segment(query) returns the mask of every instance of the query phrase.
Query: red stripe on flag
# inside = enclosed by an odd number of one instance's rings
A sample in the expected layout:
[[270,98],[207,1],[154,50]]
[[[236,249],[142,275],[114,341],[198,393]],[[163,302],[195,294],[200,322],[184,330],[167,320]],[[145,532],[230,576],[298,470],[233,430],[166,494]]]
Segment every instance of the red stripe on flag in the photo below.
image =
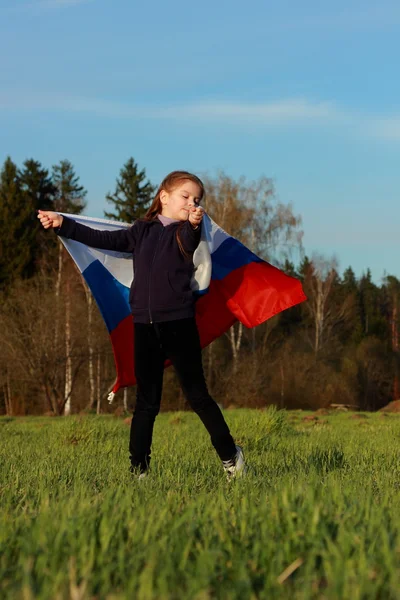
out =
[[[112,390],[115,394],[121,387],[131,386],[136,384],[136,380],[134,368],[134,324],[132,314],[121,321],[115,329],[110,333],[110,337],[112,345],[117,376],[116,381]],[[169,360],[165,362],[165,368],[171,364]]]
[[134,332],[132,315],[127,316],[129,317],[124,318],[110,334],[114,356],[115,363],[117,374],[117,378],[113,390],[114,393],[121,387],[133,385],[136,383],[134,372]]
[[236,322],[237,318],[229,310],[223,290],[221,288],[221,281],[211,280],[208,293],[198,299],[196,303],[196,321],[200,337],[201,347],[205,347],[224,333]]
[[[300,281],[287,275],[269,263],[259,262],[246,265],[232,272],[221,280],[212,280],[208,293],[198,299],[196,303],[196,320],[200,336],[201,348],[205,347],[224,333],[238,320],[250,328],[260,324],[278,313],[306,300],[304,292]],[[134,337],[133,318],[129,315],[110,334],[112,343],[117,374],[117,379],[112,391],[116,392],[119,388],[136,384],[134,372]],[[165,366],[169,366],[171,361],[166,361]]]
[[277,268],[265,262],[255,262],[244,266],[232,272],[223,279],[216,282],[230,312],[247,327],[251,328],[260,324],[277,314],[306,300],[307,300],[300,281],[287,275]]

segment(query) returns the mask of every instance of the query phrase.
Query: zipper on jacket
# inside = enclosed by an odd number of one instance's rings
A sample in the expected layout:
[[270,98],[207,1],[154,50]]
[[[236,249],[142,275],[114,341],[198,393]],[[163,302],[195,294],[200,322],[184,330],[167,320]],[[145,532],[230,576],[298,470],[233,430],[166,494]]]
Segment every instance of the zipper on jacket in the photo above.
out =
[[165,226],[160,223],[162,227],[162,228],[161,232],[158,238],[157,244],[155,248],[149,272],[149,285],[148,296],[149,310],[150,324],[154,323],[153,322],[152,320],[151,309],[150,301],[151,295],[150,288],[151,290],[151,274],[152,268],[154,264],[155,258],[160,241],[164,231],[164,227]]

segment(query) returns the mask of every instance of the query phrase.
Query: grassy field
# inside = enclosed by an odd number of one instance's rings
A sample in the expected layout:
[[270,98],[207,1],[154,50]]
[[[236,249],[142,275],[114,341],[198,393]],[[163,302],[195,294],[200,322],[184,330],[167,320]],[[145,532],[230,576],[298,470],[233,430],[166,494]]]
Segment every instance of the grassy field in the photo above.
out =
[[56,599],[197,599],[221,598],[234,599],[361,599],[365,598],[400,599],[400,416],[336,414],[306,422],[304,412],[242,410],[224,411],[236,441],[242,443],[253,471],[244,479],[228,483],[202,424],[193,413],[163,413],[156,420],[151,477],[144,481],[131,480],[128,468],[129,426],[116,417],[0,418],[0,597],[5,600]]

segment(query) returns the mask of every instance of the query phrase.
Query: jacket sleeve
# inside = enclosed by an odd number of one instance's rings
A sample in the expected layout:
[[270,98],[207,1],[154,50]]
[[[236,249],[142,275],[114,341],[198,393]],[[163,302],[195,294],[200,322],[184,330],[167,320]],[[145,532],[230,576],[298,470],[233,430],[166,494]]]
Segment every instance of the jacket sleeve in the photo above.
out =
[[67,217],[63,216],[63,221],[60,227],[54,230],[57,235],[71,239],[85,244],[90,247],[107,250],[112,250],[130,253],[134,252],[137,236],[137,222],[129,228],[123,228],[113,231],[101,230],[97,230],[77,222]]
[[201,230],[202,224],[200,224],[195,230],[188,219],[180,227],[178,231],[185,251],[192,253],[194,252],[199,244],[201,236]]

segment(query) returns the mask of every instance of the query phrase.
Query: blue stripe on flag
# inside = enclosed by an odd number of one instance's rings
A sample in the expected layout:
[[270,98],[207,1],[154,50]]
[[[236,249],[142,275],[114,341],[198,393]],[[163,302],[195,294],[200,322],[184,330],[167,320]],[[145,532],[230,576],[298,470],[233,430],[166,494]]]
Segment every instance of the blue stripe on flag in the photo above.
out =
[[125,318],[132,313],[129,304],[129,289],[114,278],[112,274],[101,264],[99,260],[94,260],[82,273],[88,285],[91,290],[106,324],[109,333]]
[[209,287],[205,288],[207,289],[198,290],[194,290],[193,293],[193,294],[195,298],[205,295],[209,291]]
[[240,242],[233,237],[229,237],[218,247],[216,251],[212,253],[212,273],[211,278],[214,280],[221,280],[231,272],[239,268],[252,262],[265,262],[249,250]]

